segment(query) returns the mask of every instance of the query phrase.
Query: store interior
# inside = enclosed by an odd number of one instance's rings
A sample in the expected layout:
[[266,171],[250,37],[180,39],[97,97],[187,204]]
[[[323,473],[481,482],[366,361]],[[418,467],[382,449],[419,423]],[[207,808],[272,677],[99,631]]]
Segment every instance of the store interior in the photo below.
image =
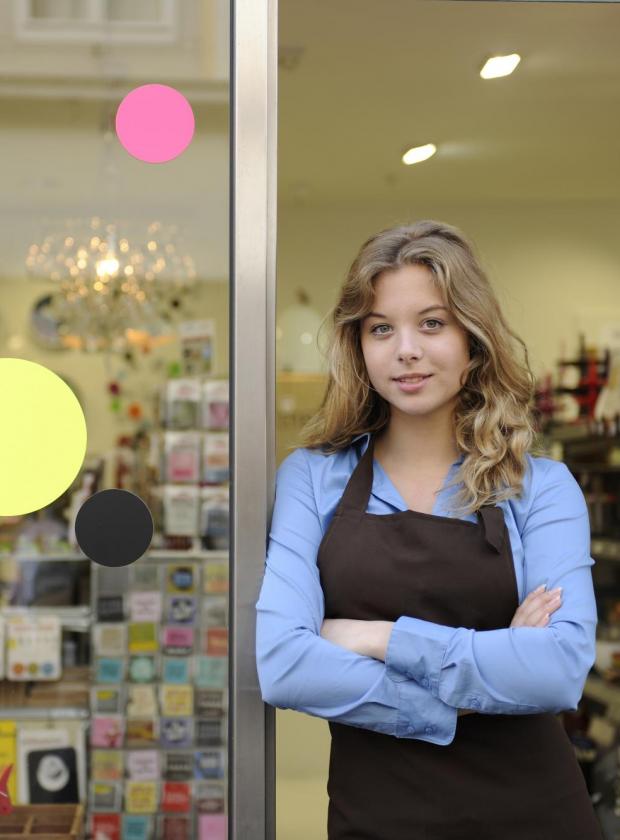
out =
[[[0,766],[13,811],[2,810],[2,836],[22,836],[25,831],[57,838],[224,838],[227,832],[228,802],[229,296],[229,3],[95,3],[46,1],[0,5],[0,110],[2,114],[2,197],[0,201],[0,355],[34,362],[56,373],[77,397],[87,424],[87,448],[83,465],[66,491],[45,508],[0,517]],[[131,90],[154,82],[182,92],[193,112],[194,132],[188,147],[167,161],[153,164],[129,153],[119,141],[115,119],[121,101]],[[125,567],[106,566],[86,558],[76,528],[80,509],[93,494],[111,487],[139,495],[153,516],[153,536],[147,552]],[[36,480],[36,464],[23,463]]]
[[[17,680],[7,653],[0,683],[0,767],[15,764],[8,788],[18,805],[59,803],[66,838],[79,802],[87,832],[102,839],[225,837],[227,753],[228,430],[229,324],[229,8],[223,0],[83,4],[69,0],[0,4],[0,107],[3,118],[0,289],[0,356],[26,359],[54,370],[72,389],[84,410],[88,431],[87,457],[71,488],[47,509],[0,520],[0,615],[5,632],[52,634],[61,679]],[[608,3],[476,2],[469,0],[341,0],[337,3],[279,0],[276,372],[276,467],[294,446],[301,427],[319,406],[325,382],[323,323],[357,248],[370,234],[392,225],[425,218],[453,223],[474,240],[510,324],[525,342],[540,386],[538,405],[549,455],[569,462],[589,501],[600,626],[597,659],[578,714],[564,716],[608,838],[620,828],[616,735],[620,712],[620,588],[614,563],[620,555],[619,439],[615,410],[597,421],[595,409],[620,344],[619,164],[617,154],[620,7]],[[276,808],[278,840],[315,840],[326,835],[329,730],[325,721],[288,710],[276,710]],[[80,554],[72,528],[79,507],[94,489],[123,488],[145,497],[154,516],[155,536],[147,560],[125,570],[97,568]],[[180,89],[193,107],[195,137],[183,154],[163,165],[149,165],[126,154],[114,134],[114,114],[126,90],[155,81]],[[51,754],[68,776],[63,795],[35,789],[28,775],[29,754]],[[512,75],[485,81],[479,71],[489,56],[514,53],[522,58]],[[116,283],[122,271],[129,284],[102,310],[95,282]],[[408,148],[428,143],[438,147],[434,157],[410,167],[400,160]],[[96,266],[79,307],[67,302],[89,267]],[[146,626],[158,622],[193,632],[154,638]],[[85,7],[106,12],[97,22],[86,18]],[[61,626],[41,623],[53,611]],[[95,264],[116,258],[114,271]]]
[[[279,5],[278,268],[278,461],[295,446],[296,434],[319,405],[324,379],[325,324],[317,342],[306,343],[294,337],[321,324],[360,245],[373,233],[398,223],[435,218],[458,226],[473,239],[508,320],[525,342],[541,392],[538,401],[550,457],[590,464],[595,472],[572,467],[590,503],[599,621],[599,663],[588,682],[590,721],[567,719],[597,800],[597,810],[609,838],[618,830],[614,789],[616,721],[620,689],[613,687],[614,605],[620,594],[613,556],[618,534],[618,431],[605,422],[589,438],[593,401],[603,389],[599,381],[588,398],[587,364],[561,366],[559,362],[596,357],[602,377],[606,350],[617,348],[620,325],[620,248],[615,230],[620,206],[620,177],[615,138],[620,118],[615,103],[620,74],[615,34],[620,23],[620,7],[607,3],[419,2],[396,0],[379,6],[369,0],[306,4],[298,0],[281,0]],[[325,837],[330,736],[326,722],[298,712],[277,709],[277,836],[286,839]],[[517,53],[522,59],[511,76],[482,80],[479,72],[489,56]],[[429,143],[438,147],[432,158],[408,167],[400,161],[405,149]]]

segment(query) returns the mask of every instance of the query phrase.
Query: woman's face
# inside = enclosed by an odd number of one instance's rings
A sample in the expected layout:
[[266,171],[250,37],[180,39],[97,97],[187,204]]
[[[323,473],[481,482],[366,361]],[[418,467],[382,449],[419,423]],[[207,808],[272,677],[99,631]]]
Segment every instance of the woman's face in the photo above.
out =
[[[469,362],[468,335],[448,310],[439,290],[434,285],[430,269],[423,265],[408,265],[381,273],[375,283],[375,296],[372,313],[360,322],[361,347],[371,384],[391,406],[391,411],[401,412],[405,415],[433,415],[445,412],[452,415],[461,387],[461,378]],[[409,373],[431,374],[418,391],[405,392],[394,379]]]

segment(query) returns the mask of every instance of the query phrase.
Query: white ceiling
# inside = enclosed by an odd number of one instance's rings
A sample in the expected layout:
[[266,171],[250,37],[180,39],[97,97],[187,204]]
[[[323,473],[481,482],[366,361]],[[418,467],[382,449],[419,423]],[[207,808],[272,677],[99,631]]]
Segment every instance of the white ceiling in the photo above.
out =
[[[279,0],[279,39],[281,51],[302,50],[297,66],[279,70],[279,184],[281,201],[297,198],[304,203],[427,200],[469,201],[616,200],[620,194],[620,3],[476,2],[462,0]],[[519,52],[522,61],[511,77],[485,81],[478,74],[489,55]],[[404,149],[429,142],[439,147],[436,155],[426,162],[408,167],[399,162]]]
[[[278,182],[280,203],[316,205],[373,202],[387,207],[416,199],[455,202],[618,201],[620,190],[620,3],[502,2],[446,0],[279,0],[279,101]],[[0,277],[22,273],[25,252],[45,217],[64,217],[110,205],[141,219],[157,215],[181,224],[185,244],[203,278],[226,278],[228,263],[228,161],[226,81],[207,74],[210,34],[194,22],[213,5],[213,0],[188,1],[181,39],[176,45],[132,50],[64,46],[53,50],[16,44],[7,20],[0,29],[0,114],[1,120]],[[111,88],[154,79],[186,90],[196,114],[196,135],[190,147],[176,160],[158,168],[135,161],[117,145],[110,160],[104,154],[101,130],[105,109],[100,86]],[[479,68],[489,55],[517,51],[523,59],[513,76],[488,82],[479,78]],[[406,147],[431,141],[439,152],[427,162],[406,168],[399,160]],[[121,56],[126,63],[119,79],[101,77],[99,90],[91,89],[98,67],[118,70]],[[30,72],[7,60],[7,50],[25,59],[27,48]],[[11,7],[1,5],[1,17]]]

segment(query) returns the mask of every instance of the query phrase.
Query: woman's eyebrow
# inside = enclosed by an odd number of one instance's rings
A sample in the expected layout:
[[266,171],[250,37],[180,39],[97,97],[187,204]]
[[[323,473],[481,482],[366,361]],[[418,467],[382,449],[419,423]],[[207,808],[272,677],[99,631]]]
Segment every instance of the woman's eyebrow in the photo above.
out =
[[[421,315],[425,314],[433,310],[440,309],[448,311],[448,307],[441,305],[433,305],[420,310],[418,314]],[[375,312],[371,312],[365,317],[373,317],[386,318],[389,317],[381,313]]]

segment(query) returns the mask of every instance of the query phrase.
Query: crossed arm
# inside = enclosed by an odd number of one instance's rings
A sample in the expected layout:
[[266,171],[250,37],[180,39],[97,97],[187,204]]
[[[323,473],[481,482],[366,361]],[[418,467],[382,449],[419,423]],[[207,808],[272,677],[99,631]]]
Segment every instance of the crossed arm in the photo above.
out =
[[563,586],[563,602],[547,627],[512,627],[488,632],[450,627],[403,615],[395,622],[358,622],[368,625],[358,637],[361,653],[323,637],[324,603],[315,557],[322,534],[304,450],[296,450],[280,465],[264,578],[257,606],[257,668],[263,699],[271,704],[403,737],[416,737],[445,745],[454,738],[458,708],[490,714],[536,713],[576,708],[588,673],[594,661],[596,610],[592,581],[587,508],[580,487],[564,464],[553,461],[532,492],[533,499],[522,533],[528,591],[545,582],[548,589]]

